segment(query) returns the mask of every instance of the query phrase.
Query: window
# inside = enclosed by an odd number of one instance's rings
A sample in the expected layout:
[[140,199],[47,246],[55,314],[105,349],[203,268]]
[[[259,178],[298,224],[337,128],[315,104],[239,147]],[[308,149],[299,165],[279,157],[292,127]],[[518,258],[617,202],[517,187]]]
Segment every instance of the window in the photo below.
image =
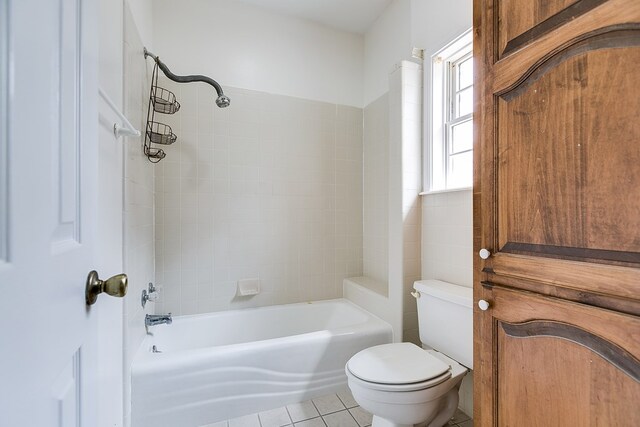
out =
[[428,182],[425,188],[431,191],[435,191],[471,187],[473,171],[473,77],[472,34],[470,29],[432,57],[431,82],[431,132],[427,149],[428,157],[426,166]]

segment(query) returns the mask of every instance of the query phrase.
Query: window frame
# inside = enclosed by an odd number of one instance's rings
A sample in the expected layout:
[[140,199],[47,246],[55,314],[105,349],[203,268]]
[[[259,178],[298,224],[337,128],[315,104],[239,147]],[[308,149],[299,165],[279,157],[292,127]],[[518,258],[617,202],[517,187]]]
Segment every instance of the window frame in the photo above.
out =
[[430,108],[428,116],[429,129],[427,134],[425,151],[425,183],[424,187],[426,193],[436,192],[455,191],[471,188],[472,184],[461,186],[451,186],[450,160],[452,155],[472,152],[473,148],[452,153],[452,131],[455,126],[473,120],[473,111],[463,116],[456,117],[457,99],[453,103],[454,96],[466,88],[473,87],[473,80],[471,85],[456,91],[456,78],[452,78],[453,72],[453,67],[473,57],[473,44],[472,29],[469,29],[437,52],[431,57],[430,100],[429,104]]

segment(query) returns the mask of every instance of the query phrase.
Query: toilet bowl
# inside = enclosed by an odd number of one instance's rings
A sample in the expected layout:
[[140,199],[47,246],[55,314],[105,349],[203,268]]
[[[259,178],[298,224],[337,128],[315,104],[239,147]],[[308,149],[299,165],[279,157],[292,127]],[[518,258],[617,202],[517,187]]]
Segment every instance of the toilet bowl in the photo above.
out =
[[[418,424],[430,427],[443,427],[454,414],[458,406],[460,383],[469,369],[457,360],[472,368],[472,289],[434,280],[415,282],[421,342],[432,349],[426,350],[411,343],[397,343],[374,346],[361,351],[352,357],[345,366],[349,387],[357,403],[373,415],[373,427],[406,427]],[[443,349],[456,360],[438,351]]]
[[468,370],[457,362],[434,350],[424,350],[412,343],[396,343],[377,346],[363,350],[350,359],[345,368],[348,379],[348,384],[355,399],[361,407],[374,415],[373,427],[411,426],[425,422],[427,426],[442,427],[453,416],[458,404],[458,392],[461,381]]

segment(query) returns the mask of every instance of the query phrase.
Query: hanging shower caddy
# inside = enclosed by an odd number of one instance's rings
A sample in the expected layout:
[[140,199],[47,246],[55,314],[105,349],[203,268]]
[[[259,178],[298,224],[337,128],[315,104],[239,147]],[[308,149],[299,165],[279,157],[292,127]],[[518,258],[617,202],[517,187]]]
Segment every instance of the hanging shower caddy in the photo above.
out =
[[150,56],[155,62],[152,75],[152,81],[147,116],[144,146],[144,153],[152,163],[157,163],[167,156],[162,148],[154,147],[153,144],[160,145],[170,145],[177,141],[177,137],[170,126],[155,120],[156,113],[167,114],[174,114],[179,111],[180,105],[173,92],[158,86],[158,69],[162,70],[165,75],[170,79],[179,83],[202,82],[209,84],[214,87],[217,93],[216,104],[221,108],[227,108],[230,104],[230,99],[224,94],[221,86],[214,80],[206,76],[198,75],[181,76],[173,74],[163,62],[155,55],[145,49],[144,50],[145,59]]
[[180,105],[173,92],[158,86],[158,63],[156,62],[153,69],[149,103],[148,107],[146,127],[144,147],[144,153],[152,163],[157,163],[167,155],[163,149],[153,147],[152,144],[165,145],[173,144],[178,139],[170,126],[155,120],[156,113],[167,114],[174,114],[180,109]]

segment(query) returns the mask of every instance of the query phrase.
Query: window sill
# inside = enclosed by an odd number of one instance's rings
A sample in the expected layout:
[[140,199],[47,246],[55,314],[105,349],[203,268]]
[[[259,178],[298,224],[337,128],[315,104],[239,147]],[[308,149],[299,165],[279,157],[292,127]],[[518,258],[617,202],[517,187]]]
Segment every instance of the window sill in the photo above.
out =
[[473,189],[473,187],[463,187],[459,188],[447,189],[440,190],[436,190],[421,192],[418,195],[423,196],[435,194],[448,193],[464,191],[468,191]]

